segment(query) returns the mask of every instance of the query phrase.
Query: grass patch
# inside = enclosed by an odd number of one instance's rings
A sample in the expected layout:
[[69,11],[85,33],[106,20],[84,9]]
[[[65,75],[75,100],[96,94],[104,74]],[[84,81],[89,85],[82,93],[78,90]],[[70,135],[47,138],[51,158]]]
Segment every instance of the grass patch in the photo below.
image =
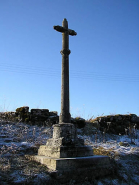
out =
[[112,150],[114,149],[107,149],[106,151],[106,149],[102,147],[97,147],[99,148],[93,148],[93,151],[94,155],[99,155],[108,156],[113,159],[116,159],[120,157],[120,156],[119,152],[115,151]]

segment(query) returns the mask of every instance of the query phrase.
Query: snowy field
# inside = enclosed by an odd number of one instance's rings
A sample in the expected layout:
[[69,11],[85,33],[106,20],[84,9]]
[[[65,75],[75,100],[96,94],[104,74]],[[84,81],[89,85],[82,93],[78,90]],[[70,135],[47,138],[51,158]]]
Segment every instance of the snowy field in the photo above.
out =
[[[45,144],[48,138],[52,137],[52,127],[36,126],[31,126],[27,124],[21,123],[17,123],[5,122],[0,119],[0,185],[13,184],[31,184],[35,185],[44,184],[58,184],[51,176],[46,167],[39,164],[35,162],[32,162],[24,158],[24,154],[36,154],[40,145]],[[111,185],[126,184],[139,184],[139,130],[136,130],[136,138],[133,139],[134,143],[131,144],[131,139],[128,135],[123,136],[119,136],[107,134],[102,138],[99,132],[97,136],[93,134],[88,136],[84,134],[82,129],[78,129],[78,137],[83,138],[86,145],[91,145],[94,149],[94,151],[99,152],[103,155],[103,154],[107,154],[116,161],[117,169],[117,173],[110,177],[106,177],[102,179],[98,179],[93,181],[92,183],[87,181],[87,180],[81,184]],[[77,184],[72,180],[68,183],[71,185]]]

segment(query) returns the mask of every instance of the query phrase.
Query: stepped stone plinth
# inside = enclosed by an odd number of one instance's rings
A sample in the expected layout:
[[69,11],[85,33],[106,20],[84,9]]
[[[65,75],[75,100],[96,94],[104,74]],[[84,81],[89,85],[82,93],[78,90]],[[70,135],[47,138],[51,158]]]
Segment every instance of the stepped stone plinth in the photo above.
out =
[[47,140],[47,141],[46,145],[39,146],[41,147],[39,148],[38,153],[39,157],[40,155],[48,157],[64,158],[69,157],[77,157],[88,156],[92,156],[93,154],[92,148],[89,146],[84,146],[84,140],[79,138],[77,138],[76,129],[74,125],[70,123],[68,124],[62,123],[64,124],[57,124],[53,126],[53,138]]
[[[28,155],[26,156],[28,159],[36,161],[42,164],[47,166],[52,173],[55,173],[54,177],[61,182],[66,182],[70,180],[70,179],[74,179],[77,181],[84,180],[86,177],[91,180],[91,178],[101,177],[109,174],[113,171],[113,167],[111,164],[110,158],[107,156],[94,156],[92,147],[84,145],[84,140],[81,139],[77,137],[76,127],[73,124],[69,123],[65,123],[61,124],[57,124],[53,126],[53,138],[47,140],[47,141],[46,145],[41,145],[38,151],[38,155],[30,156]],[[79,175],[81,177],[78,179]]]

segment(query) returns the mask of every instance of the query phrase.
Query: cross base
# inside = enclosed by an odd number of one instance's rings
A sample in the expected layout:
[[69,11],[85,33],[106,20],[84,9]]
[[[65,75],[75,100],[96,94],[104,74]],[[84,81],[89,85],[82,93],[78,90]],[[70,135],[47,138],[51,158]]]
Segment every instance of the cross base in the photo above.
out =
[[74,124],[68,123],[60,123],[62,124],[57,124],[53,126],[53,138],[47,140],[47,141],[46,145],[41,145],[38,151],[38,155],[40,156],[53,157],[57,158],[76,157],[91,156],[93,155],[93,151],[91,147],[89,146],[85,146],[84,144],[84,140],[77,137],[76,126],[75,128]]
[[75,179],[76,181],[87,178],[98,177],[102,177],[103,175],[107,175],[111,173],[112,171],[112,167],[110,162],[110,158],[107,156],[95,156],[93,155],[93,151],[91,146],[85,146],[83,140],[78,138],[77,137],[76,127],[73,124],[69,123],[64,123],[60,124],[57,124],[52,127],[54,127],[53,132],[53,138],[47,140],[47,141],[46,145],[41,145],[38,151],[38,155],[31,156],[26,154],[26,158],[39,162],[44,165],[46,165],[51,172],[55,177],[60,182],[64,183],[72,179]]
[[109,157],[107,156],[93,156],[83,157],[63,158],[55,158],[43,156],[39,156],[37,155],[35,156],[25,156],[29,159],[34,161],[34,160],[42,164],[47,166],[50,170],[50,175],[51,173],[52,177],[59,181],[61,183],[65,183],[70,181],[71,179],[76,181],[77,182],[84,182],[86,179],[91,180],[95,178],[99,177],[99,178],[109,174],[113,173],[114,169]]
[[68,146],[52,147],[44,145],[41,145],[38,151],[38,156],[42,156],[51,157],[57,158],[78,157],[93,156],[93,151],[91,147],[89,146],[78,146],[74,147]]

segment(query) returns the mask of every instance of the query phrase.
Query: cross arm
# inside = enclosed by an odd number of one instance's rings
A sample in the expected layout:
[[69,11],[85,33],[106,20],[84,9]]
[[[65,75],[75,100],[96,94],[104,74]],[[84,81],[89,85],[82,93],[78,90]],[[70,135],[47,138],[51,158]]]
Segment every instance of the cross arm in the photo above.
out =
[[53,28],[57,31],[62,32],[62,33],[66,31],[68,29],[63,28],[65,27],[60,26],[56,25],[58,26],[53,26]]
[[57,31],[64,33],[64,32],[68,31],[68,34],[72,36],[78,35],[77,34],[74,30],[63,28],[65,27],[60,26],[56,25],[58,26],[53,26],[53,28]]
[[74,36],[78,34],[74,31],[74,30],[68,29],[68,31],[69,35]]

